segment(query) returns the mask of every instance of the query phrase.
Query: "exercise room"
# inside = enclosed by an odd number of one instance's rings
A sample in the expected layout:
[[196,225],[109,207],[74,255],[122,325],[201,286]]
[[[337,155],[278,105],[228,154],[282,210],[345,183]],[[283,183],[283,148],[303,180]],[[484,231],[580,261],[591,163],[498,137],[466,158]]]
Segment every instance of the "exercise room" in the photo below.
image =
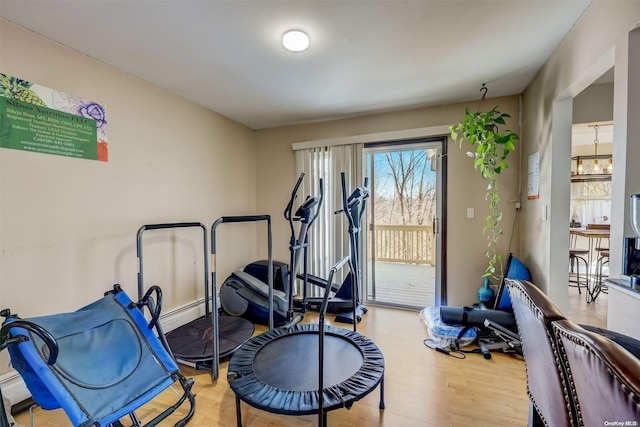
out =
[[[457,426],[567,426],[638,425],[640,413],[640,174],[633,160],[639,158],[640,3],[634,0],[344,1],[228,1],[2,0],[0,6],[0,390],[0,426]],[[578,177],[578,162],[591,172],[588,177]],[[594,159],[607,171],[593,176]],[[589,250],[572,258],[572,250],[584,246]],[[593,193],[605,187],[606,202]],[[606,246],[591,238],[606,234]]]

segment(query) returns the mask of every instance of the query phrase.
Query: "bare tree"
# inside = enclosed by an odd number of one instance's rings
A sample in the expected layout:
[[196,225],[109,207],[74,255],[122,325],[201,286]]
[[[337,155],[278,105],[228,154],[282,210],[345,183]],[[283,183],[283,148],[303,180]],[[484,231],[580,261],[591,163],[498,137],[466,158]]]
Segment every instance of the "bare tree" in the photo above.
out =
[[433,217],[435,206],[435,176],[431,173],[430,150],[408,150],[384,153],[394,191],[392,197],[389,218],[403,225],[421,225],[430,223]]

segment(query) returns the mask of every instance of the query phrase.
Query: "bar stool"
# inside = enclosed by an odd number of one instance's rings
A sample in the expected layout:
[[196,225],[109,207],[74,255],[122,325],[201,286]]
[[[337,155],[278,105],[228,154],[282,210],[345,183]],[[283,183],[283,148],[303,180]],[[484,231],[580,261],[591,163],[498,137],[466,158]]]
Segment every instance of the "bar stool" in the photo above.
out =
[[[570,248],[569,251],[570,268],[569,277],[569,287],[578,287],[578,291],[581,295],[581,289],[584,285],[588,292],[588,268],[589,268],[586,256],[589,254],[589,250],[580,248]],[[580,270],[580,263],[584,264],[584,276],[581,277]]]
[[[589,267],[587,259],[589,253],[589,249],[580,248],[576,247],[577,243],[577,236],[572,234],[571,233],[570,238],[569,259],[570,263],[569,280],[569,287],[578,287],[578,291],[581,295],[581,287],[585,287],[588,292],[588,279]],[[584,264],[584,275],[581,277],[580,270],[580,263]]]
[[608,271],[605,276],[604,270],[605,266],[608,266],[609,262],[609,253],[608,249],[604,249],[599,251],[598,258],[596,264],[596,270],[595,272],[596,276],[594,288],[594,292],[592,294],[592,301],[596,299],[600,292],[608,293],[608,286],[604,284],[604,278],[608,276]]
[[[601,239],[597,239],[595,243],[595,247],[594,249],[597,254],[597,258],[601,257],[603,252],[607,252],[606,258],[607,257],[608,259],[609,243],[609,239]],[[606,244],[604,241],[606,240]]]
[[[608,276],[608,271],[605,276],[604,271],[605,266],[608,266],[609,260],[609,239],[597,239],[595,250],[597,254],[597,258],[595,270],[596,280],[595,279],[594,292],[591,298],[594,300],[600,292],[607,293],[608,289],[607,285],[604,284],[604,278]],[[604,245],[602,240],[606,240],[606,245]]]

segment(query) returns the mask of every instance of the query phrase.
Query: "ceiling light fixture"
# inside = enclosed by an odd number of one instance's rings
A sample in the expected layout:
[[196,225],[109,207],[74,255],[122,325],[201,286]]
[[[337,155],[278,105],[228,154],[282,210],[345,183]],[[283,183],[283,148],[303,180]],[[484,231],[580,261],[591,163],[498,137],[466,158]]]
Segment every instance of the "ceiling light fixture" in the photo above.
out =
[[288,50],[296,52],[303,51],[308,48],[309,44],[309,38],[307,34],[301,31],[297,30],[292,30],[285,33],[282,39],[283,46]]
[[610,126],[611,124],[601,124],[587,125],[594,128],[595,137],[593,142],[594,148],[594,155],[579,155],[571,158],[572,162],[576,160],[576,172],[574,172],[572,165],[571,178],[571,182],[604,181],[610,181],[613,167],[612,154],[598,154],[598,146],[600,142],[598,138],[598,131],[601,126]]
[[593,163],[593,169],[594,173],[598,173],[600,172],[600,168],[598,162],[598,156],[597,152],[599,140],[598,139],[598,130],[599,126],[598,125],[594,125],[595,134],[595,138],[594,142],[595,150],[594,154],[595,156]]

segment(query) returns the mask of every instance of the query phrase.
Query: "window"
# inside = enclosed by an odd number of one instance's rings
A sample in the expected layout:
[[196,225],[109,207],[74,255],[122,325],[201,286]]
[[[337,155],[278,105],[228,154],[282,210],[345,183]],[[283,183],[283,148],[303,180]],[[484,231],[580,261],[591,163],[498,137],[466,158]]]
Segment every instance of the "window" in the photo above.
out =
[[571,182],[571,192],[570,221],[573,226],[585,226],[590,223],[609,223],[611,215],[611,181],[595,181]]

